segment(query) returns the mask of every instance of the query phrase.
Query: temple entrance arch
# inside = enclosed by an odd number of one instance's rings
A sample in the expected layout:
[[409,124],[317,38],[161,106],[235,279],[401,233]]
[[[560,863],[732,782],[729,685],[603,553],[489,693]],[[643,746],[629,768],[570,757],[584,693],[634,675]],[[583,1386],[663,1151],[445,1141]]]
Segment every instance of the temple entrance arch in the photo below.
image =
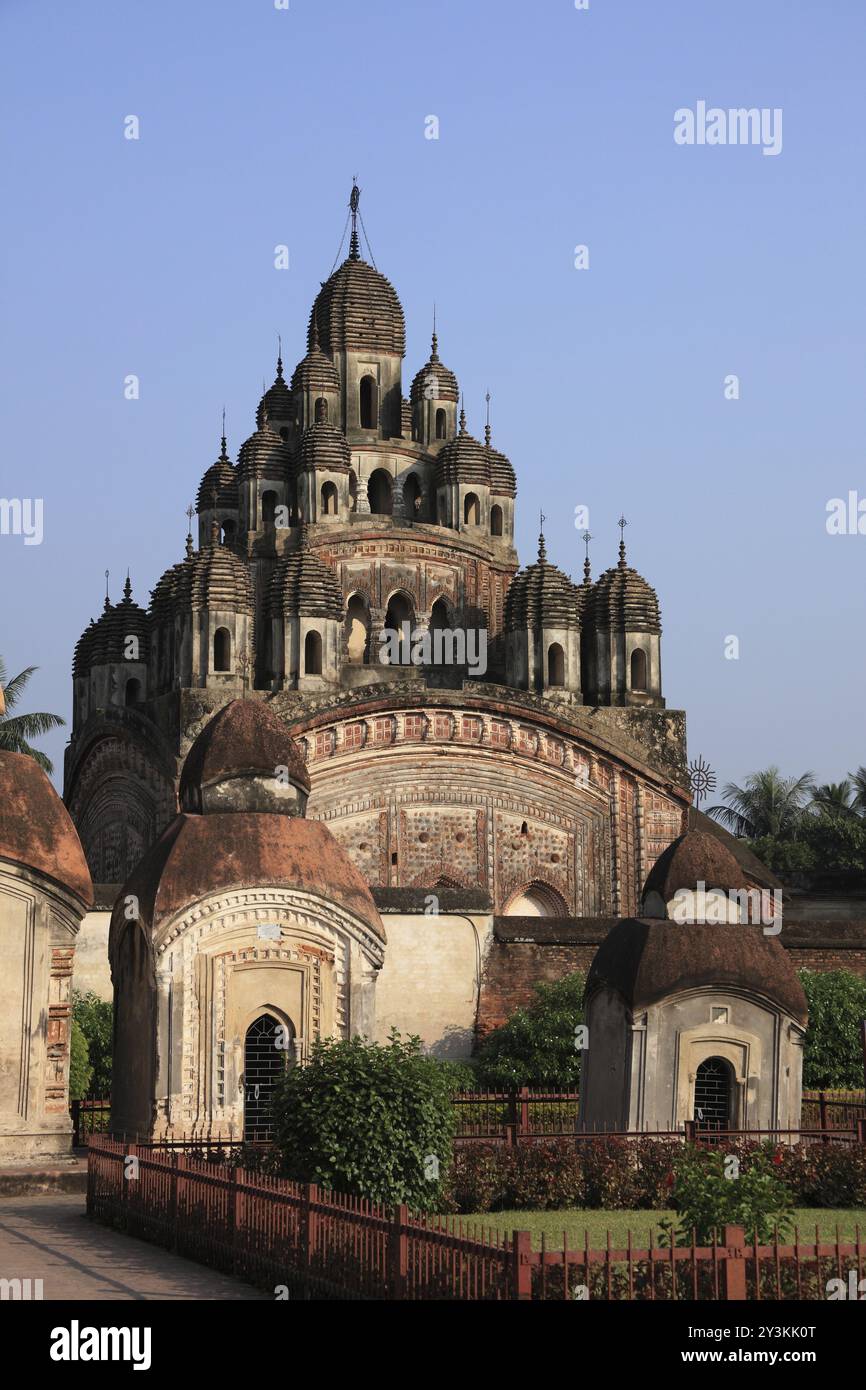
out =
[[271,1108],[275,1089],[286,1068],[294,1038],[292,1029],[290,1037],[286,1026],[270,1013],[264,1012],[256,1018],[246,1031],[244,1047],[244,1105],[243,1128],[245,1142],[269,1142],[273,1137],[273,1123]]

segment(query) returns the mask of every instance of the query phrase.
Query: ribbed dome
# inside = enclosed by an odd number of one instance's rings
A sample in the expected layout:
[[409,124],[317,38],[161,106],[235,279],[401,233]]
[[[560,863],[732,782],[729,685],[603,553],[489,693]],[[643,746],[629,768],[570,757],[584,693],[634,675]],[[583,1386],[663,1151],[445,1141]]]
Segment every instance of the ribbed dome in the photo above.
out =
[[318,329],[320,347],[331,356],[344,349],[391,353],[402,357],[405,353],[405,323],[402,307],[395,290],[386,277],[366,262],[350,255],[323,284],[311,311],[308,333],[308,349],[314,349],[314,329]]
[[489,451],[476,439],[466,431],[465,412],[461,409],[459,433],[444,446],[437,455],[435,469],[435,484],[439,486],[449,483],[473,483],[489,486],[491,479],[491,461]]
[[199,514],[213,505],[215,492],[217,508],[237,509],[239,505],[238,483],[237,472],[227,454],[225,436],[223,436],[220,456],[207,470],[202,479],[197,496],[196,510]]
[[251,700],[233,701],[215,714],[197,737],[186,758],[181,776],[179,798],[185,811],[201,811],[203,789],[242,775],[260,775],[273,778],[276,766],[287,766],[292,779],[305,791],[310,791],[310,780],[299,749],[284,722],[268,707]]
[[313,323],[313,341],[307,354],[298,364],[292,376],[291,387],[293,392],[317,391],[340,392],[341,386],[339,374],[331,358],[321,351],[316,323]]
[[323,422],[317,422],[306,429],[302,436],[299,449],[298,462],[299,471],[321,469],[345,473],[349,471],[351,460],[351,449],[344,435],[333,425]]
[[315,616],[343,620],[343,597],[336,574],[330,566],[315,555],[304,538],[299,548],[282,559],[274,572],[269,591],[269,610],[275,616]]
[[264,422],[257,430],[241,447],[238,460],[238,472],[241,480],[251,478],[288,479],[291,473],[292,463],[292,453],[279,434]]
[[193,556],[189,571],[189,600],[193,608],[229,609],[241,613],[252,613],[252,590],[249,571],[246,564],[227,546],[219,544],[215,536],[210,543]]
[[437,336],[434,332],[430,358],[413,379],[410,396],[413,404],[426,399],[448,400],[456,403],[459,399],[459,387],[456,375],[439,360]]
[[151,594],[150,614],[153,624],[164,625],[181,608],[188,605],[191,577],[191,569],[195,557],[192,548],[192,539],[188,537],[189,552],[184,560],[173,565],[161,576]]
[[505,631],[513,631],[528,628],[578,626],[580,621],[579,601],[576,587],[568,576],[547,561],[543,535],[539,539],[539,561],[514,575],[506,595],[504,611]]
[[259,429],[269,420],[290,421],[295,418],[295,408],[291,392],[283,377],[283,365],[281,355],[277,363],[277,373],[274,383],[264,394],[257,409],[256,422]]
[[501,452],[493,448],[490,442],[490,427],[488,423],[485,430],[485,448],[488,452],[491,484],[491,493],[494,495],[516,497],[516,477],[514,469],[509,459]]
[[99,619],[91,622],[77,643],[73,660],[73,676],[85,675],[93,666],[127,661],[127,639],[131,636],[138,638],[140,662],[148,662],[150,622],[147,612],[133,601],[130,581],[128,577],[124,587],[124,599],[114,605],[107,605]]
[[595,627],[604,630],[661,632],[658,598],[654,590],[642,576],[626,565],[624,544],[620,546],[620,563],[601,575],[594,585],[588,615]]

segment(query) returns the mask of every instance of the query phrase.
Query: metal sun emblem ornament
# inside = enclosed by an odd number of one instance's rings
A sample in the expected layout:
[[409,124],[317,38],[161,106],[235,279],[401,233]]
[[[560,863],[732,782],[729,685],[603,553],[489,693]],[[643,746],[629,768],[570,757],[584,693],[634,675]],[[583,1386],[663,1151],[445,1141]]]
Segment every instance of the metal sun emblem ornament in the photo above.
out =
[[695,761],[689,764],[690,784],[694,799],[696,808],[700,808],[700,803],[708,794],[716,789],[716,775],[700,754]]

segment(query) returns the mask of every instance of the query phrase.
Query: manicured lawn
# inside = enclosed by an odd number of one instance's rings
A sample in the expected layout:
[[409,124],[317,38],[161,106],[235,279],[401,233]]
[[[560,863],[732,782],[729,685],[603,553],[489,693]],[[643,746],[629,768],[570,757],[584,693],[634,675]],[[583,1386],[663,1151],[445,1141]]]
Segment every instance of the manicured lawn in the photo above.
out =
[[[591,1247],[605,1248],[609,1227],[612,1248],[626,1248],[627,1232],[631,1228],[633,1247],[643,1247],[648,1240],[650,1229],[654,1228],[657,1240],[661,1222],[672,1220],[673,1212],[640,1210],[619,1211],[566,1209],[561,1211],[504,1211],[453,1218],[463,1223],[463,1230],[472,1235],[474,1228],[507,1233],[517,1229],[532,1231],[534,1248],[540,1248],[542,1231],[549,1247],[562,1247],[564,1229],[571,1249],[582,1248],[588,1228]],[[819,1224],[820,1240],[835,1240],[836,1223],[842,1241],[854,1241],[858,1222],[862,1239],[866,1240],[866,1209],[797,1209],[794,1215],[802,1241],[814,1240],[815,1224]]]

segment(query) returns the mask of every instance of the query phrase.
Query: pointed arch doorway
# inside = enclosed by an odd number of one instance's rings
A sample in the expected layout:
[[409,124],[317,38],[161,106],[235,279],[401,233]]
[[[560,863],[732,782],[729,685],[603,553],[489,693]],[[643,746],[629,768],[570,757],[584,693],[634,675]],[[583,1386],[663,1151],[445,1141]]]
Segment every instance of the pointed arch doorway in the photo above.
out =
[[274,1016],[266,1012],[255,1019],[246,1031],[244,1047],[244,1106],[243,1129],[245,1142],[269,1142],[273,1137],[272,1103],[275,1089],[293,1054],[294,1030],[289,1029]]
[[712,1056],[701,1062],[695,1071],[694,1118],[697,1129],[705,1131],[725,1130],[731,1126],[733,1091],[733,1073],[729,1062],[724,1057]]

